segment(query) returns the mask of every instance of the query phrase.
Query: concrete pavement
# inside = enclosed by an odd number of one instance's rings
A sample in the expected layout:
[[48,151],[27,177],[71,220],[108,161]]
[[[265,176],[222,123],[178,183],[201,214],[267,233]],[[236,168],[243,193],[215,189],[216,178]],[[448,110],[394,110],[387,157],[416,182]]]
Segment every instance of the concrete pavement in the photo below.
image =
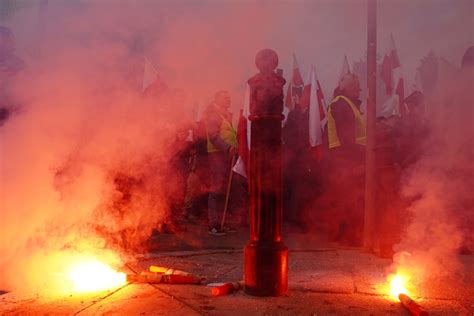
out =
[[[311,235],[290,231],[285,236],[289,249],[289,291],[287,296],[276,298],[261,298],[248,296],[241,292],[221,297],[212,297],[208,286],[186,285],[171,285],[129,284],[113,291],[59,298],[33,297],[22,297],[21,293],[6,293],[0,296],[0,314],[5,315],[197,315],[204,314],[223,315],[409,315],[400,304],[391,300],[380,289],[385,284],[386,270],[392,261],[382,259],[356,248],[340,248],[326,242],[316,234]],[[153,264],[170,267],[207,277],[209,282],[237,281],[243,278],[243,255],[242,248],[248,237],[247,231],[223,237],[209,237],[204,229],[194,228],[202,231],[192,239],[193,229],[174,235],[159,235],[150,243],[162,244],[162,250],[140,255],[135,261],[127,263],[130,270],[139,271]],[[431,283],[419,289],[420,304],[432,315],[473,315],[474,309],[474,255],[459,256],[466,273],[461,277],[457,276],[440,284]],[[165,250],[172,247],[175,251]],[[187,246],[191,242],[195,247]]]

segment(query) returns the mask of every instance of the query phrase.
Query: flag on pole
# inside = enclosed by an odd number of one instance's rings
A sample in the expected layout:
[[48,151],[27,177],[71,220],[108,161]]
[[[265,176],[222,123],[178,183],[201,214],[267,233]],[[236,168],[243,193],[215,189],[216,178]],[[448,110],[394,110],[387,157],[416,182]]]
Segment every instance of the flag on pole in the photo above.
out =
[[249,161],[250,139],[250,131],[251,133],[250,120],[247,118],[250,114],[249,107],[250,109],[250,88],[247,83],[244,99],[244,103],[243,108],[240,113],[237,129],[238,153],[239,157],[236,163],[233,168],[233,171],[247,178],[247,174],[246,170],[248,169]]
[[404,115],[408,113],[408,111],[406,107],[403,103],[404,99],[405,99],[404,88],[404,81],[402,77],[400,77],[397,86],[396,91],[395,91],[398,97],[399,105],[399,113],[400,115]]
[[[389,97],[382,107],[382,112],[389,113],[393,113],[390,115],[398,115],[406,113],[406,107],[403,103],[405,90],[404,85],[404,80],[402,74],[402,69],[400,60],[393,36],[393,34],[390,34],[388,49],[386,52],[382,63],[380,75],[385,84],[385,91],[388,97]],[[395,101],[394,95],[398,96],[396,99],[398,102],[398,110],[397,108],[387,111],[388,108],[391,108]],[[390,104],[390,106],[386,105]]]
[[295,105],[295,98],[302,96],[304,86],[304,82],[302,78],[296,58],[295,54],[293,54],[292,63],[292,77],[288,85],[287,93],[286,95],[285,104],[289,111],[293,109]]
[[[315,68],[316,67],[312,66],[310,74],[309,97],[309,137],[310,145],[315,148],[317,160],[320,161],[322,158],[323,132],[324,126],[327,120],[326,113],[324,98],[319,82],[317,79],[316,74]],[[308,91],[307,86],[304,90]]]
[[394,78],[394,70],[401,67],[400,60],[398,54],[393,37],[393,34],[390,34],[388,49],[385,54],[382,65],[381,74],[381,79],[385,82],[386,90],[386,95],[392,95],[393,93],[394,85],[397,84],[397,89],[399,83],[397,79],[398,78]]
[[395,43],[392,32],[390,35],[390,46],[389,50],[391,63],[393,68],[397,68],[401,67],[401,65],[397,50],[395,44]]
[[246,86],[246,91],[244,97],[243,111],[243,115],[246,120],[246,133],[247,140],[246,145],[247,149],[250,149],[251,139],[250,135],[251,127],[251,123],[249,119],[248,120],[250,113],[250,87],[247,83]]
[[325,126],[327,123],[327,108],[326,103],[322,89],[320,83],[318,79],[316,79],[317,87],[318,87],[317,91],[318,103],[320,111],[320,114],[321,122],[323,130],[324,130]]
[[389,55],[385,55],[382,63],[381,70],[381,78],[384,82],[386,87],[385,91],[387,95],[392,95],[393,85],[392,66]]
[[347,57],[348,56],[344,55],[343,63],[339,78],[339,80],[336,86],[339,85],[340,80],[341,82],[342,77],[351,72]]
[[158,72],[151,62],[145,56],[144,61],[144,71],[142,87],[142,92],[145,92],[149,86],[150,87],[159,77]]
[[[385,53],[384,58],[382,64],[381,74],[381,78],[384,82],[386,87],[386,95],[392,95],[395,82],[398,85],[400,77],[399,71],[400,73],[401,64],[392,34],[390,34],[389,45],[388,51]],[[394,71],[398,70],[398,76],[395,76]]]
[[377,117],[383,117],[388,118],[395,115],[399,115],[400,113],[399,109],[400,103],[399,96],[396,94],[392,94],[384,103],[377,107]]

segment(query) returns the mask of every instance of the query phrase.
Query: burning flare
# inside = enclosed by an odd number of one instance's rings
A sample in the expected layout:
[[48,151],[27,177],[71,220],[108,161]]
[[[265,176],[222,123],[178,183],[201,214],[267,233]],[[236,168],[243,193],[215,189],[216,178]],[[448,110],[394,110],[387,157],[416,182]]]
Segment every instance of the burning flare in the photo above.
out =
[[76,264],[73,264],[69,270],[68,276],[72,282],[76,292],[89,292],[105,290],[122,286],[126,283],[126,274],[116,271],[104,263],[94,258],[92,258]]
[[406,287],[407,282],[408,284],[409,277],[399,272],[396,272],[398,273],[389,276],[390,287],[389,292],[390,295],[393,300],[398,301],[399,301],[399,295],[402,294],[410,295]]

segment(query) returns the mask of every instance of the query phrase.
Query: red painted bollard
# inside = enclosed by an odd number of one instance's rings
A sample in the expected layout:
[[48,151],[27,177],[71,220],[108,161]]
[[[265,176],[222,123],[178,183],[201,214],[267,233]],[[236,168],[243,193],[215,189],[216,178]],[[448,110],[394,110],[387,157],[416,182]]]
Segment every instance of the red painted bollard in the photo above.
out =
[[256,65],[260,72],[248,80],[250,88],[250,110],[251,132],[249,186],[250,226],[250,239],[244,250],[244,291],[248,294],[258,296],[280,296],[287,294],[288,282],[288,249],[283,242],[281,233],[282,221],[282,204],[281,123],[284,118],[283,113],[283,88],[285,79],[274,71],[278,65],[278,56],[273,50],[265,49],[256,54]]

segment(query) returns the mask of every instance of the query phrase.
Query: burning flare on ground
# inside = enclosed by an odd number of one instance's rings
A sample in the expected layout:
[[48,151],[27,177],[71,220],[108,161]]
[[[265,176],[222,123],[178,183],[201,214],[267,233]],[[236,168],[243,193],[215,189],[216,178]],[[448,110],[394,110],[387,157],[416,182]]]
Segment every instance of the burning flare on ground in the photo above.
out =
[[71,266],[68,271],[68,276],[72,282],[74,288],[73,291],[81,293],[99,291],[120,287],[126,283],[126,273],[117,272],[108,265],[94,258],[88,258]]
[[407,286],[409,279],[409,277],[405,274],[398,272],[395,274],[393,274],[388,277],[389,283],[390,283],[389,294],[392,299],[396,301],[399,301],[399,295],[402,294],[410,295],[409,291],[407,290]]
[[410,293],[407,289],[407,285],[410,278],[406,273],[402,273],[398,270],[396,274],[389,275],[388,280],[390,284],[388,292],[389,292],[391,299],[401,303],[404,308],[406,308],[410,315],[417,316],[429,316],[429,313],[424,310],[417,302],[410,297]]

